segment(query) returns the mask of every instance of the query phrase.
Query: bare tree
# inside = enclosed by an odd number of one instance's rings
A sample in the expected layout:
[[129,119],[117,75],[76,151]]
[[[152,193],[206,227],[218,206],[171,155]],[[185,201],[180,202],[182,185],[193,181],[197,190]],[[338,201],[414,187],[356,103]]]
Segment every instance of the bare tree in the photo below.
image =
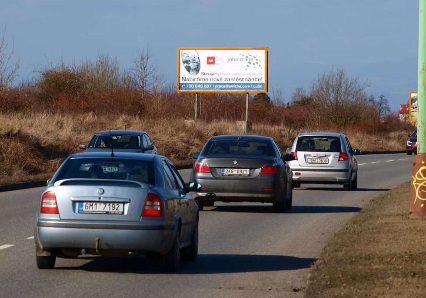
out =
[[379,98],[375,104],[377,108],[379,115],[380,119],[389,114],[391,110],[389,105],[388,100],[382,93],[379,97]]
[[5,38],[6,29],[5,27],[0,44],[0,92],[1,92],[8,88],[13,81],[15,80],[16,76],[19,66],[19,60],[14,62],[13,61],[14,52],[13,49],[10,53],[6,53],[7,45]]
[[152,55],[151,51],[149,47],[144,50],[139,51],[137,56],[134,60],[134,68],[132,68],[130,73],[131,75],[132,81],[135,87],[142,92],[142,96],[144,96],[146,92],[150,92],[158,89],[165,83],[162,77],[159,73],[158,69],[152,62]]

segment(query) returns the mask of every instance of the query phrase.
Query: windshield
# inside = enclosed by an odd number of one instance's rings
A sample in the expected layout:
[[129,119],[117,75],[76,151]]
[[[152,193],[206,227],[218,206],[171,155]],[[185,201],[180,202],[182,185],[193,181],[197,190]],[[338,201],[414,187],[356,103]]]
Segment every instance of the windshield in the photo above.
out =
[[90,148],[105,148],[126,149],[140,149],[141,147],[140,136],[136,135],[95,135],[90,142],[88,146]]
[[416,138],[417,136],[417,129],[412,135],[412,137]]
[[153,163],[151,161],[147,161],[130,159],[122,159],[110,158],[106,159],[98,158],[78,158],[76,159],[68,159],[57,175],[55,181],[66,179],[79,178],[106,179],[131,180],[154,185],[155,180],[154,175]]
[[224,141],[210,141],[206,146],[202,154],[207,156],[212,155],[232,155],[255,156],[272,156],[272,150],[271,146],[267,142],[253,141],[245,141],[229,140]]
[[297,142],[296,149],[298,151],[302,151],[323,152],[341,152],[341,145],[339,137],[324,137],[308,136],[305,137],[299,137]]

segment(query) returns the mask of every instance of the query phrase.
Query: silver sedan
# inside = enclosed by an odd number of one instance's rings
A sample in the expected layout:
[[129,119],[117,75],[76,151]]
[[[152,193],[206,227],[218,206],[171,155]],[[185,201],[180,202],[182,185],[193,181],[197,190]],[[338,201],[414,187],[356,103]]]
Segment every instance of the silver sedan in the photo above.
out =
[[288,162],[293,172],[293,185],[298,188],[301,183],[330,184],[343,184],[345,190],[357,190],[358,166],[355,155],[361,152],[357,149],[353,149],[348,139],[344,134],[325,132],[313,132],[311,133],[301,133],[296,137],[292,146],[288,151],[294,156],[295,160]]
[[115,256],[158,255],[164,257],[167,270],[177,271],[181,258],[193,262],[198,256],[198,207],[189,192],[199,190],[199,185],[185,185],[177,170],[167,158],[158,155],[130,153],[86,152],[72,155],[59,168],[42,194],[40,208],[35,229],[36,257],[37,266],[41,269],[53,268],[57,257],[70,258],[88,254],[95,255]]

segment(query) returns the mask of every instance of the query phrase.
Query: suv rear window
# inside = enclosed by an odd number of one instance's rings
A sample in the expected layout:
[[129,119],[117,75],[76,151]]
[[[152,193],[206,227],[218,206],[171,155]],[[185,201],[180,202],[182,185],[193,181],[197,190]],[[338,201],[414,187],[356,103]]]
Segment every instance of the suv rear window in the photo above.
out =
[[57,175],[55,181],[66,179],[80,178],[107,179],[130,180],[154,185],[155,180],[154,177],[154,170],[152,161],[137,160],[131,159],[115,159],[110,158],[106,159],[98,158],[77,158],[75,159],[68,159]]
[[296,147],[296,151],[302,151],[323,152],[341,152],[341,147],[340,138],[336,137],[323,137],[309,136],[304,137],[299,137],[297,143]]
[[228,140],[222,141],[210,141],[206,146],[202,154],[206,156],[213,155],[233,155],[256,156],[271,156],[273,151],[270,144],[268,142],[250,141],[244,141],[234,140],[236,141]]

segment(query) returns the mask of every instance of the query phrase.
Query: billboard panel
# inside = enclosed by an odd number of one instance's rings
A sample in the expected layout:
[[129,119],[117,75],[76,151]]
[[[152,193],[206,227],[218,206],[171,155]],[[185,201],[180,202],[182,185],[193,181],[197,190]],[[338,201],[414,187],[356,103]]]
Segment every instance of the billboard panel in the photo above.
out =
[[408,109],[409,115],[409,122],[412,123],[417,123],[418,111],[418,92],[416,91],[412,91],[410,92],[409,93],[409,105]]
[[179,92],[200,93],[206,92],[215,93],[223,92],[224,93],[263,93],[268,91],[268,47],[260,48],[178,48],[177,53],[177,88]]

